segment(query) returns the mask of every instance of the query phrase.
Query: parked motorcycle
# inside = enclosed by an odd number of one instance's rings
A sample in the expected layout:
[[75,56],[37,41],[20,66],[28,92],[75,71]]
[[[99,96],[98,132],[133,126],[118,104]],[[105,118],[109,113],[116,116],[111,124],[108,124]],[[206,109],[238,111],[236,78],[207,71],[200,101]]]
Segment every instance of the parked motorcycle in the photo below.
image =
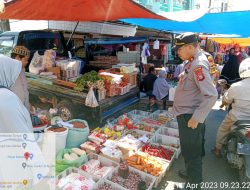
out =
[[226,159],[231,166],[239,170],[239,181],[240,183],[245,182],[249,183],[250,181],[250,120],[240,120],[236,122],[235,121],[233,128],[233,129],[230,133],[226,138],[225,143],[223,146],[222,150],[222,154]]

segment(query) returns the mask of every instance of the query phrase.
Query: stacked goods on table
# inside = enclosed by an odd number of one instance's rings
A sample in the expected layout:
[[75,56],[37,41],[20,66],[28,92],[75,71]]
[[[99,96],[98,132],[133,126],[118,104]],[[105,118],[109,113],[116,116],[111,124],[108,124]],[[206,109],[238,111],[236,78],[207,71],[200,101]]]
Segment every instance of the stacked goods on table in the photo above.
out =
[[125,78],[122,74],[118,73],[112,73],[108,71],[99,71],[99,76],[103,79],[105,84],[105,88],[107,92],[107,96],[123,95],[124,94],[128,93],[130,89],[130,84],[127,78]]
[[107,68],[112,68],[112,65],[116,65],[119,62],[116,56],[95,56],[94,59],[94,61],[90,61],[89,64],[92,66],[104,68],[109,69]]
[[38,52],[35,53],[31,61],[29,68],[30,73],[31,73],[42,76],[47,78],[54,79],[54,83],[65,86],[71,88],[75,87],[75,84],[71,82],[67,82],[71,79],[79,76],[80,75],[81,65],[81,61],[72,59],[71,60],[67,59],[57,58],[56,56],[56,52],[53,50],[46,50],[43,56],[39,55]]
[[[176,155],[180,153],[180,146],[178,136],[178,130],[173,128],[169,128],[167,124],[159,115],[164,113],[161,111],[156,112],[152,114],[137,109],[119,116],[116,120],[110,122],[102,128],[96,128],[88,135],[88,139],[79,146],[69,149],[63,149],[57,156],[57,164],[62,168],[59,164],[64,164],[64,170],[74,166],[79,172],[69,172],[65,176],[65,171],[60,170],[63,175],[59,174],[59,176],[67,177],[71,178],[73,176],[79,179],[81,173],[84,180],[92,180],[93,184],[87,181],[87,187],[93,189],[133,189],[137,190],[144,189],[151,189],[157,186],[171,166]],[[81,128],[87,126],[76,120],[71,122],[74,127]],[[66,184],[71,187],[73,184]],[[59,181],[61,186],[63,181]],[[162,119],[162,122],[158,121]],[[61,158],[61,163],[59,158]]]

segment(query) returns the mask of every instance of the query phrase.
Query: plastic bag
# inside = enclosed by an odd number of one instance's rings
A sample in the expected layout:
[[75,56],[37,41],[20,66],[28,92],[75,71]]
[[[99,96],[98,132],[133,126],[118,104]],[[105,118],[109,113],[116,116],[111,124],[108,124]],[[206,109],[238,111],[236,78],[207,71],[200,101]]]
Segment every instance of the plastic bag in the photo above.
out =
[[53,50],[46,50],[44,53],[43,60],[43,64],[46,69],[51,67],[55,66],[55,64],[56,52]]
[[85,105],[91,107],[95,107],[99,106],[99,105],[95,96],[93,89],[93,87],[91,87],[88,93],[85,101]]
[[37,50],[34,54],[34,55],[29,66],[29,72],[34,74],[38,74],[42,71],[44,70],[43,60],[43,56],[39,55]]
[[81,155],[83,156],[77,157],[79,158],[73,161],[64,160],[64,158],[63,160],[64,154],[69,153],[69,154],[73,152],[72,151],[71,149],[64,149],[60,151],[59,151],[56,158],[56,175],[57,175],[65,170],[70,167],[74,167],[78,168],[82,165],[87,161],[87,156],[85,155]]

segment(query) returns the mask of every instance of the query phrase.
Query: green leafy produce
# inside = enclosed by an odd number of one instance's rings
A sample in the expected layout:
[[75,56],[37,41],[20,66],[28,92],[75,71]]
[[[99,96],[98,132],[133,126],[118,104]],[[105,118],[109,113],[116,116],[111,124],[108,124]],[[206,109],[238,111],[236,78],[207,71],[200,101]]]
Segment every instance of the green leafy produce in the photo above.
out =
[[103,80],[97,75],[99,74],[95,71],[90,71],[92,72],[85,73],[84,75],[77,79],[76,83],[76,87],[74,89],[78,91],[83,91],[85,87],[86,88],[87,87],[87,83],[90,82],[94,84],[99,80]]

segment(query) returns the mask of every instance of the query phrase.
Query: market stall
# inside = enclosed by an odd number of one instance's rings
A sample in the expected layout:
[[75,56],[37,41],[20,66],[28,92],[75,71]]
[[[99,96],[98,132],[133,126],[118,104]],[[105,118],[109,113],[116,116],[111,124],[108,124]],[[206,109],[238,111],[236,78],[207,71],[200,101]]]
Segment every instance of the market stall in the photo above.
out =
[[[180,154],[179,132],[177,122],[171,112],[160,110],[151,113],[139,110],[134,110],[125,113],[116,119],[107,123],[104,127],[95,129],[88,133],[88,124],[83,120],[69,121],[68,124],[73,124],[73,128],[68,126],[67,122],[63,124],[61,128],[64,129],[59,132],[55,131],[52,126],[52,130],[56,133],[64,133],[68,131],[67,135],[63,137],[64,145],[61,149],[57,149],[56,166],[56,185],[58,189],[64,189],[67,187],[80,187],[84,186],[88,189],[150,189],[157,187],[172,165],[174,161]],[[82,135],[71,136],[77,128]]]

